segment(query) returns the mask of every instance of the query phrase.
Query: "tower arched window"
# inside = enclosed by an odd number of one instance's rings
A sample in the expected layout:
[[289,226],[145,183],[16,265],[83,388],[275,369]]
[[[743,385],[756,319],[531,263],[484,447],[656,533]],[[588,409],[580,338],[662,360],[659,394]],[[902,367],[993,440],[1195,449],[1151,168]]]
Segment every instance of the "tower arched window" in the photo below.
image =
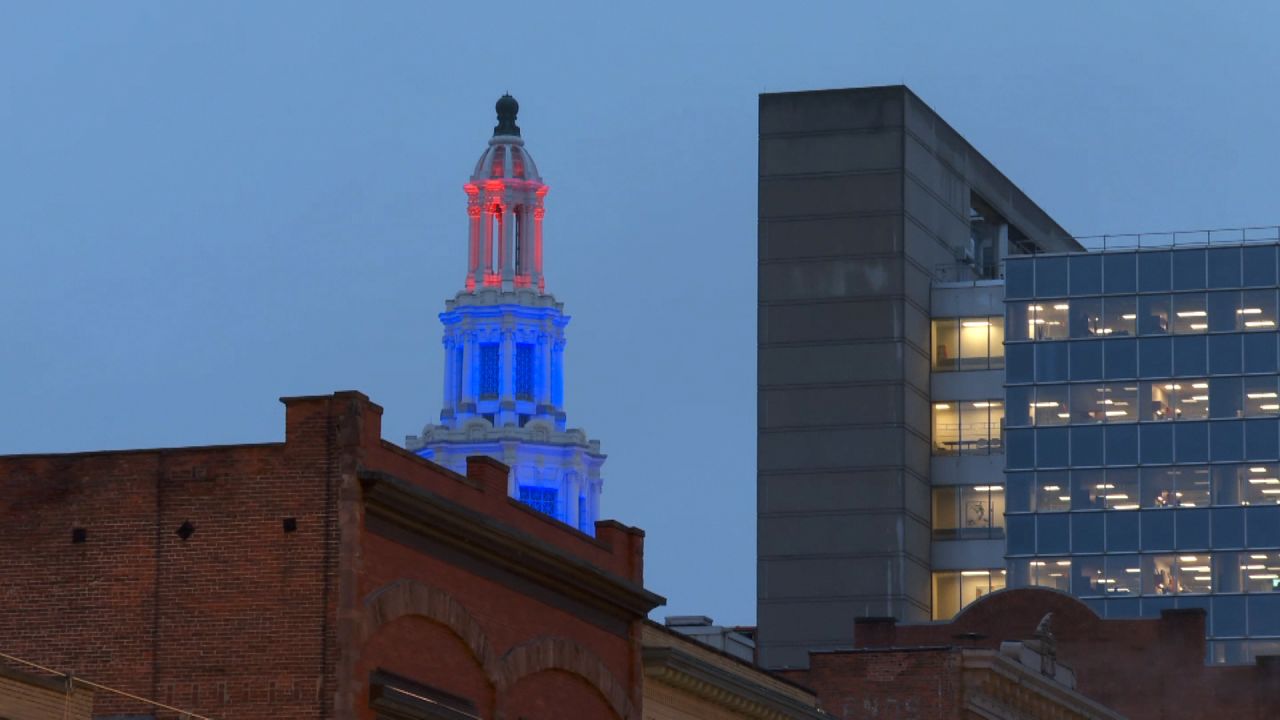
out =
[[493,160],[490,173],[492,177],[504,177],[505,173],[506,147],[499,145],[496,150],[493,156]]

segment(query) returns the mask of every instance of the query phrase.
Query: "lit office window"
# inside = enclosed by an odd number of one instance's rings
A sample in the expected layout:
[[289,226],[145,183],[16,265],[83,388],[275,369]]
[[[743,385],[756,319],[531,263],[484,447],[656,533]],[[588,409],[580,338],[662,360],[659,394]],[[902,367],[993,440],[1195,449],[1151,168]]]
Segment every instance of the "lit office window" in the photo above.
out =
[[1099,334],[1109,337],[1128,337],[1136,334],[1136,299],[1132,296],[1104,297],[1101,330]]
[[1014,587],[1027,586],[1034,586],[1051,588],[1066,592],[1070,592],[1070,580],[1072,568],[1072,559],[1046,557],[1043,558],[1012,560],[1010,569],[1013,575],[1013,583]]
[[1039,512],[1048,512],[1065,511],[1071,509],[1071,489],[1069,483],[1070,474],[1066,471],[1052,471],[1036,473],[1036,491],[1032,510]]
[[1070,422],[1074,424],[1125,422],[1134,422],[1138,420],[1139,410],[1138,396],[1140,387],[1134,382],[1126,383],[1098,383],[1076,384],[1071,386],[1070,415]]
[[1007,310],[1006,332],[1009,340],[1051,340],[1068,338],[1068,322],[1070,303],[1065,301],[1039,301],[1027,303],[1008,303]]
[[1070,403],[1070,387],[1066,385],[1044,385],[1036,388],[1035,396],[1030,405],[1030,413],[1034,426],[1044,426],[1065,425],[1071,422]]
[[1275,463],[1265,463],[1257,462],[1238,465],[1214,465],[1212,471],[1213,503],[1219,506],[1280,505],[1280,466]]
[[1238,311],[1239,322],[1237,327],[1246,331],[1275,331],[1277,327],[1277,313],[1276,294],[1274,290],[1247,290],[1242,293],[1241,306]]
[[960,455],[975,454],[982,455],[1002,452],[1001,434],[1004,414],[1003,402],[998,400],[962,401],[938,402],[933,404],[933,454],[938,455]]
[[1243,377],[1244,405],[1244,417],[1268,417],[1280,414],[1280,396],[1277,392],[1276,376],[1263,376]]
[[1003,318],[999,316],[982,317],[950,318],[932,320],[932,336],[933,352],[932,367],[935,372],[998,369],[1004,367],[1004,335]]
[[1201,420],[1209,418],[1210,402],[1210,385],[1208,379],[1198,378],[1155,381],[1144,381],[1140,383],[1138,419],[1144,421]]
[[1140,488],[1138,470],[1130,468],[1101,470],[1076,470],[1071,473],[1072,483],[1070,497],[1071,508],[1077,510],[1091,509],[1100,510],[1137,510],[1140,506]]
[[1006,571],[1001,569],[977,569],[972,570],[933,572],[933,618],[937,620],[949,619],[969,604],[991,592],[1006,588]]
[[1171,466],[1173,467],[1147,468],[1142,469],[1142,508],[1208,507],[1211,501],[1211,484],[1210,469],[1205,466]]
[[1142,576],[1142,591],[1144,595],[1164,595],[1212,592],[1213,585],[1212,562],[1211,555],[1204,553],[1177,555],[1179,554],[1146,555],[1142,556],[1141,572]]
[[1004,537],[1004,514],[1005,510],[1004,489],[1003,485],[979,485],[975,486],[938,486],[933,489],[933,534],[936,539],[987,539]]
[[1174,334],[1206,333],[1209,326],[1206,298],[1203,293],[1187,293],[1173,296],[1173,317],[1172,330]]
[[1273,550],[1262,550],[1225,553],[1214,553],[1213,558],[1214,576],[1213,580],[1215,589],[1219,592],[1273,593],[1280,592],[1280,552]]

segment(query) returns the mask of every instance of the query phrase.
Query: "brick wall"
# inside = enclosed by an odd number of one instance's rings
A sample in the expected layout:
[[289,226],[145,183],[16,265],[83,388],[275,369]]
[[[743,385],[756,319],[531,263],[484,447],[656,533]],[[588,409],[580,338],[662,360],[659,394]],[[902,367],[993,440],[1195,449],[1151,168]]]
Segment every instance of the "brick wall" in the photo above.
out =
[[933,720],[960,718],[963,693],[959,651],[944,647],[899,650],[869,653],[848,652],[813,653],[809,670],[785,674],[817,690],[821,707],[838,719]]
[[[0,458],[0,594],[0,649],[139,695],[224,718],[261,716],[270,708],[282,717],[315,717],[322,693],[325,605],[326,526],[334,523],[325,505],[325,476],[312,457],[296,457],[278,445]],[[139,713],[146,709],[111,695],[98,695],[96,713]],[[283,532],[285,517],[296,519],[297,532]],[[186,522],[194,530],[185,540],[177,533]],[[73,543],[73,529],[84,529],[84,542]]]

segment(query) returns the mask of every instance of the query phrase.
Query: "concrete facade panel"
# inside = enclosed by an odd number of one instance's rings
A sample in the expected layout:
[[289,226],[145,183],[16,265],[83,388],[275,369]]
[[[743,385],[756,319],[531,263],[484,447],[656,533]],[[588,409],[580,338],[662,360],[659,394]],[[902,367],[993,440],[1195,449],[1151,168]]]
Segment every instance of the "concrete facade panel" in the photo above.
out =
[[909,261],[903,263],[903,283],[904,294],[922,307],[929,308],[931,303],[933,274],[924,270],[921,266]]
[[762,264],[769,261],[817,257],[879,255],[902,253],[901,218],[899,214],[874,215],[789,219],[761,221],[759,227],[759,258]]
[[957,235],[947,239],[940,239],[925,228],[914,215],[903,224],[903,243],[907,256],[927,272],[936,275],[945,269],[953,267],[957,263],[956,251],[967,244],[967,230],[962,237]]
[[792,388],[760,391],[758,404],[759,428],[768,428],[844,425],[869,425],[877,423],[902,423],[902,394],[895,385],[878,384],[849,387]]
[[933,374],[930,379],[931,385],[931,396],[937,401],[942,402],[952,400],[962,401],[969,400],[985,400],[998,399],[1003,396],[1003,370],[990,370],[986,371],[975,371],[940,373]]
[[902,509],[904,496],[903,485],[920,485],[918,480],[912,479],[895,470],[867,470],[821,473],[802,473],[761,476],[758,494],[758,511],[761,516],[778,513],[836,512],[854,510]]
[[903,123],[904,95],[900,86],[860,90],[857,95],[844,91],[834,91],[766,94],[760,96],[759,113],[759,131],[761,135],[780,134],[818,133],[835,131],[877,129],[901,127]]
[[967,214],[969,199],[967,186],[962,175],[958,173],[950,166],[940,161],[913,136],[908,136],[904,139],[903,154],[905,172],[929,191],[943,205],[961,218]]
[[933,543],[931,563],[934,571],[992,568],[1003,568],[1005,543],[1002,539],[980,540],[938,541]]
[[761,559],[759,563],[769,593],[764,599],[828,598],[843,597],[851,601],[851,613],[857,612],[852,607],[860,604],[859,599],[883,597],[887,589],[894,587],[901,574],[900,565],[894,556],[875,557],[864,555],[859,557],[840,557],[836,556],[782,559]]
[[903,419],[906,426],[913,429],[923,437],[931,437],[932,412],[929,398],[923,395],[913,388],[907,386],[903,393]]
[[931,480],[934,485],[956,485],[1003,484],[1005,455],[997,453],[984,455],[948,456],[936,456],[931,458]]
[[834,345],[777,346],[760,348],[758,358],[758,372],[761,386],[836,384],[872,381],[889,381],[901,379],[903,370],[902,343],[894,341]]
[[[762,532],[776,532],[781,540],[771,548],[772,555],[760,557],[761,561],[771,561],[780,557],[795,556],[813,556],[815,547],[824,547],[824,554],[839,555],[854,551],[861,553],[896,553],[903,548],[899,512],[892,511],[887,514],[863,513],[848,515],[775,516],[762,518],[760,528]],[[924,535],[926,541],[920,553],[923,558],[928,556],[928,531]]]
[[900,294],[902,258],[886,257],[864,257],[860,258],[838,258],[771,263],[759,266],[759,298],[760,302],[877,296],[887,294]]
[[901,164],[903,135],[900,129],[893,128],[884,130],[826,134],[819,136],[784,136],[760,138],[760,175],[769,177],[792,174],[845,173],[893,169]]
[[[927,313],[918,306],[906,302],[903,306],[904,330],[904,337],[922,351],[927,352],[931,345],[931,321]],[[920,381],[923,386],[925,378],[921,376]]]
[[929,349],[903,344],[903,363],[904,379],[912,386],[924,394],[929,391],[929,385],[930,359],[927,353]]
[[936,237],[942,240],[947,247],[963,249],[967,246],[969,239],[969,226],[965,215],[959,214],[931,193],[912,176],[908,176],[904,184],[905,204],[909,208],[906,213],[924,228]]
[[1004,315],[1004,290],[1003,281],[981,281],[977,283],[964,283],[951,287],[935,284],[932,289],[931,300],[931,316],[936,317],[998,316]]
[[872,174],[769,178],[763,176],[760,180],[758,210],[760,218],[771,218],[803,216],[842,215],[864,213],[883,213],[900,211],[902,206],[901,175],[895,171]]
[[898,337],[900,331],[901,301],[886,298],[858,301],[766,306],[760,308],[759,342],[763,344],[845,340],[878,340]]
[[[927,435],[921,436],[911,432],[904,432],[903,437],[904,449],[902,462],[905,468],[923,477],[927,476],[930,466],[930,446]],[[928,515],[927,504],[922,511],[918,508],[926,518]]]
[[758,440],[759,472],[794,470],[901,466],[903,435],[900,427],[886,426],[839,429],[770,431],[760,432]]

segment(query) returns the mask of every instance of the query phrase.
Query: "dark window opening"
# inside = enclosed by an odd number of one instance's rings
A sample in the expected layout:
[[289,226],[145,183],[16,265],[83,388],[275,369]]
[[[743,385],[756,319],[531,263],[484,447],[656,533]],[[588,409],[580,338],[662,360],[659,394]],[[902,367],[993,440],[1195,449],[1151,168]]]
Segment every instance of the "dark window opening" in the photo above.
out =
[[520,501],[540,512],[555,517],[556,513],[557,489],[551,488],[521,485],[519,489],[519,497]]
[[533,400],[534,374],[534,345],[526,343],[516,344],[515,367],[515,390],[516,398],[522,400]]
[[370,674],[369,706],[375,710],[378,720],[478,720],[480,714],[476,704],[471,700],[379,669]]
[[480,353],[480,397],[490,399],[497,398],[499,390],[500,358],[498,343],[481,343],[479,347]]

